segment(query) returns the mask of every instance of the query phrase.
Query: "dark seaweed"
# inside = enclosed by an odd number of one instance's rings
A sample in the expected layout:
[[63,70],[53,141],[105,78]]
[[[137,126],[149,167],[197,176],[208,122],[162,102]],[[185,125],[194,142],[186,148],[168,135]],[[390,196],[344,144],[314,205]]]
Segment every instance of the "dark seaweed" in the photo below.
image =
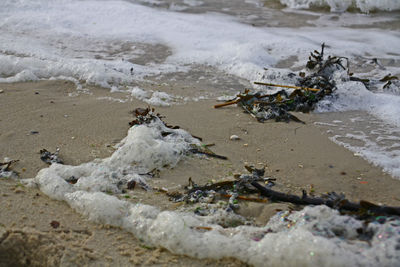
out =
[[50,165],[54,163],[63,164],[63,161],[58,157],[59,149],[58,147],[56,150],[56,152],[52,153],[48,151],[45,149],[40,150],[40,159],[44,162]]
[[[273,87],[279,87],[295,89],[290,93],[284,89],[276,93],[263,95],[259,92],[252,94],[247,89],[243,94],[239,94],[236,99],[228,102],[224,104],[216,105],[216,108],[232,104],[238,104],[247,112],[256,118],[260,122],[273,119],[276,121],[282,121],[287,122],[292,121],[305,123],[289,112],[298,112],[307,113],[315,109],[317,103],[326,96],[331,94],[337,88],[333,78],[334,72],[338,70],[348,70],[348,58],[329,56],[325,59],[324,54],[325,44],[322,44],[320,52],[318,51],[311,52],[309,59],[306,65],[310,72],[307,76],[304,72],[299,73],[296,85],[281,85],[257,82],[255,84]],[[290,73],[291,77],[296,74]]]

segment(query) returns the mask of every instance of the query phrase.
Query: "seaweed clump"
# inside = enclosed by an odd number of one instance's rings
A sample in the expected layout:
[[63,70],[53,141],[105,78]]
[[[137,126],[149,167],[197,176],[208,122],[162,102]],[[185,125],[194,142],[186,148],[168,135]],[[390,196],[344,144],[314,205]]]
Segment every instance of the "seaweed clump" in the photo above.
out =
[[316,50],[312,52],[306,65],[309,73],[300,72],[298,76],[296,85],[283,85],[260,82],[254,82],[255,84],[264,86],[285,88],[273,94],[251,93],[248,89],[242,94],[237,95],[237,98],[222,104],[213,106],[217,108],[233,104],[239,104],[243,109],[254,117],[260,122],[273,119],[276,121],[283,121],[288,122],[291,120],[298,122],[305,123],[289,112],[300,112],[307,113],[315,109],[317,103],[326,96],[331,94],[337,88],[333,76],[336,70],[348,70],[348,59],[343,57],[328,56],[326,59],[324,55],[325,44],[322,44],[320,52]]
[[52,153],[48,151],[45,149],[40,150],[40,159],[44,162],[50,165],[54,163],[63,164],[63,162],[59,157],[58,155],[60,150],[58,147],[56,150],[56,152]]
[[[165,137],[174,133],[172,130],[180,129],[180,126],[175,126],[169,125],[163,121],[163,117],[159,113],[155,113],[155,109],[148,107],[146,108],[137,108],[131,112],[136,118],[128,124],[132,127],[136,125],[148,124],[155,120],[159,120],[165,125],[166,129],[171,129],[171,131],[165,130],[161,132],[162,137]],[[220,159],[225,160],[228,158],[221,155],[217,155],[208,148],[208,147],[212,145],[202,145],[200,146],[195,144],[191,144],[191,148],[187,151],[193,154],[198,154]],[[194,138],[202,142],[202,138],[197,136],[191,135]]]
[[[215,203],[221,199],[228,199],[227,204],[227,211],[232,211],[239,208],[238,201],[240,200],[258,202],[267,202],[265,198],[254,197],[249,195],[257,193],[259,191],[250,184],[253,182],[261,182],[267,185],[268,188],[273,186],[276,179],[272,178],[264,177],[264,169],[257,169],[247,166],[244,167],[254,174],[244,174],[236,176],[234,180],[225,180],[213,183],[208,183],[204,185],[197,185],[190,177],[184,193],[176,192],[167,193],[171,201],[178,202],[184,202],[192,204],[195,203]],[[199,213],[197,209],[195,213]]]
[[[291,203],[295,205],[305,206],[312,205],[310,206],[324,205],[337,210],[344,214],[354,215],[359,218],[364,219],[380,215],[387,216],[400,216],[400,207],[378,205],[365,200],[360,200],[358,203],[349,201],[343,194],[339,194],[335,192],[331,192],[318,197],[312,195],[308,195],[306,191],[302,189],[302,195],[299,196],[294,194],[285,193],[272,189],[275,184],[276,179],[272,178],[264,177],[265,169],[259,169],[249,166],[245,166],[249,173],[237,176],[235,180],[227,180],[219,182],[207,184],[203,186],[199,186],[189,179],[189,185],[185,187],[186,192],[182,193],[178,192],[171,193],[167,192],[171,200],[177,202],[195,203],[202,202],[211,203],[218,199],[217,197],[229,198],[229,210],[235,210],[239,208],[238,201],[243,200],[261,202],[265,203],[270,201]],[[254,194],[259,195],[254,198]]]
[[8,160],[4,162],[0,162],[0,178],[16,178],[18,177],[18,173],[17,172],[12,170],[11,167],[11,165],[19,161],[17,160]]

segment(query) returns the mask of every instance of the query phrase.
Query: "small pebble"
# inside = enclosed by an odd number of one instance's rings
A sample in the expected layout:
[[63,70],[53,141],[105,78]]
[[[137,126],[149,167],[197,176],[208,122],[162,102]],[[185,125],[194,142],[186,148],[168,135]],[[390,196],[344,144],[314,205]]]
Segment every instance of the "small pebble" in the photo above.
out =
[[37,134],[39,134],[39,131],[34,130],[30,131],[31,136],[32,135]]
[[14,191],[14,193],[18,193],[16,194],[20,193],[24,193],[25,191],[19,188],[16,188]]
[[3,91],[1,88],[0,93],[4,93],[4,89]]
[[247,143],[242,145],[245,147],[248,147],[248,144]]
[[54,220],[50,222],[50,225],[55,229],[59,227],[60,226],[60,222]]
[[304,166],[301,164],[298,165],[299,168],[303,168]]
[[40,93],[36,91],[35,94],[38,95]]
[[240,140],[240,137],[236,135],[231,135],[230,138],[230,140]]
[[74,140],[75,138],[76,137],[72,136],[71,139]]

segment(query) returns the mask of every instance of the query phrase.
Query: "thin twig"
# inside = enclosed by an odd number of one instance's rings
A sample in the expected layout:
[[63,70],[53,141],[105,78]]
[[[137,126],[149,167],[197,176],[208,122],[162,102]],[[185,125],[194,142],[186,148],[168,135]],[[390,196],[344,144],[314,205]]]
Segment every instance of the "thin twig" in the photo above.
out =
[[304,87],[297,86],[283,85],[274,84],[268,83],[258,82],[254,82],[254,84],[261,85],[276,87],[289,88],[294,89],[298,89],[303,90],[316,92],[320,91],[320,89]]
[[[258,202],[265,203],[269,201],[266,199],[257,198],[249,197],[240,195],[236,197],[238,198],[237,199],[248,201]],[[221,194],[222,197],[229,198],[233,196],[230,194]]]
[[234,100],[223,103],[215,105],[214,104],[214,108],[219,108],[230,105],[237,104],[239,102],[240,102],[241,99],[238,99]]

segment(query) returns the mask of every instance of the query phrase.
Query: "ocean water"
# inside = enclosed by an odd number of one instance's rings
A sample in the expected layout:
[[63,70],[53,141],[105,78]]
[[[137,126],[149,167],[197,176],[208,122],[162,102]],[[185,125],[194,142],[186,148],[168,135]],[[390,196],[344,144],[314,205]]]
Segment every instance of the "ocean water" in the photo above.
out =
[[[153,105],[169,105],[196,99],[141,88],[140,84],[168,81],[172,85],[181,78],[194,82],[205,79],[214,90],[206,92],[186,92],[197,99],[230,95],[246,87],[271,92],[271,90],[253,85],[253,81],[292,84],[288,73],[301,71],[311,51],[326,43],[326,54],[348,57],[351,70],[358,77],[371,79],[371,90],[367,90],[362,83],[348,80],[343,72],[336,72],[335,79],[338,88],[334,94],[320,103],[316,112],[323,114],[343,113],[346,119],[338,120],[331,116],[324,116],[314,124],[328,132],[332,141],[345,147],[391,174],[395,180],[400,178],[400,83],[395,79],[386,89],[379,80],[389,74],[400,77],[400,2],[396,0],[275,0],[268,1],[248,0],[165,0],[2,0],[0,4],[0,81],[5,83],[46,79],[69,80],[75,82],[78,93],[88,85],[97,85],[135,97]],[[234,228],[223,228],[215,223],[218,213],[206,218],[183,212],[161,211],[154,207],[126,202],[103,192],[120,193],[119,185],[130,180],[146,182],[140,174],[167,165],[173,166],[182,159],[190,145],[198,143],[187,133],[180,129],[166,137],[162,137],[163,126],[158,121],[150,125],[132,127],[111,158],[100,159],[78,166],[54,165],[41,171],[30,181],[52,198],[66,201],[77,211],[100,223],[106,223],[121,227],[156,246],[162,246],[174,252],[201,258],[235,257],[257,266],[310,266],[399,266],[400,228],[398,220],[389,220],[384,223],[371,223],[366,230],[372,234],[367,243],[357,231],[362,226],[362,222],[325,207],[309,207],[298,212],[278,214],[264,227],[241,226]],[[79,177],[79,182],[73,186],[64,181],[72,176]],[[214,229],[204,233],[195,229],[200,225]]]

